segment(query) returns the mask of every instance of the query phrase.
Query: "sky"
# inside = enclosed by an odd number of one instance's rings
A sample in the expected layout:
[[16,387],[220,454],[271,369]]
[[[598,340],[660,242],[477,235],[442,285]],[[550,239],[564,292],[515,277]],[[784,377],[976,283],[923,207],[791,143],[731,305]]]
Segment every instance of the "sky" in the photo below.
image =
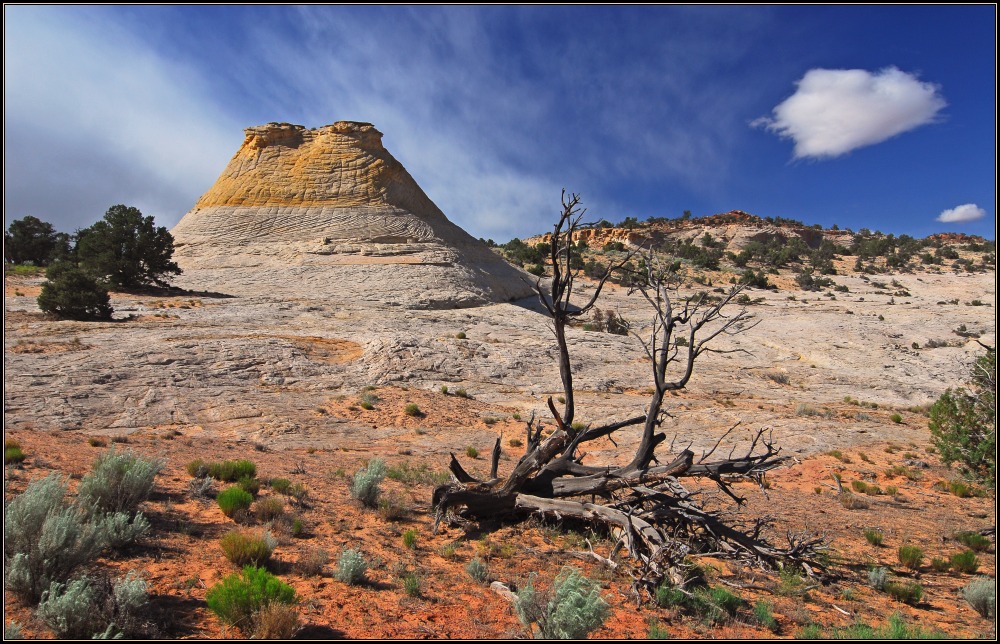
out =
[[996,239],[996,6],[938,6],[371,6],[241,7],[219,6],[4,6],[4,224],[31,214],[68,233],[93,224],[115,203],[135,206],[170,229],[212,185],[243,141],[243,128],[275,121],[317,127],[341,120],[371,121],[384,135],[383,143],[450,219],[477,237],[502,241],[544,232],[556,221],[562,189],[580,194],[589,220],[708,215],[737,209],[753,214],[917,236],[952,230]]

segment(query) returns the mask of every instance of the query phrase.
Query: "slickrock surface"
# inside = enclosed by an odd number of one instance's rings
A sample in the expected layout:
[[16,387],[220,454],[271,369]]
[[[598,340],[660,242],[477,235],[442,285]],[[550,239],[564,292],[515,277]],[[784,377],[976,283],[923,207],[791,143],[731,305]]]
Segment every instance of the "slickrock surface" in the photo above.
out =
[[214,185],[174,229],[176,260],[185,273],[174,283],[185,288],[217,291],[237,295],[269,295],[282,298],[342,296],[410,308],[454,308],[509,301],[531,294],[531,277],[507,264],[484,245],[450,222],[381,143],[382,134],[370,124],[343,121],[315,129],[276,123],[246,129],[246,139]]

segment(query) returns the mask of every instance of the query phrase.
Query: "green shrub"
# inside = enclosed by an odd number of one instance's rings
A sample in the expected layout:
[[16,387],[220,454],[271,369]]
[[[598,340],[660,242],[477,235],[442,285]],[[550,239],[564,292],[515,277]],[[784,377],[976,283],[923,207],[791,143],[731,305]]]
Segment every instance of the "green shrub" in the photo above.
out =
[[699,614],[706,623],[713,624],[721,623],[730,617],[734,616],[743,602],[742,599],[722,587],[703,587],[695,590],[691,598],[690,604],[693,610]]
[[773,613],[773,605],[769,602],[762,600],[758,600],[755,604],[753,609],[754,615],[758,623],[773,633],[777,633],[779,629],[779,625]]
[[657,620],[654,618],[650,618],[648,623],[649,629],[647,636],[647,639],[654,640],[662,640],[671,639],[671,635],[668,629]]
[[336,578],[341,581],[353,585],[359,585],[364,581],[366,572],[368,567],[365,559],[359,550],[351,549],[345,549],[341,554],[338,560]]
[[208,468],[208,475],[217,480],[228,482],[235,482],[245,478],[252,478],[256,476],[256,466],[252,461],[246,460],[238,460],[230,461],[229,460],[210,464]]
[[139,505],[148,498],[152,491],[155,477],[166,464],[162,459],[148,460],[130,451],[120,453],[113,447],[97,457],[90,472],[82,478],[78,487],[78,498],[81,505],[91,507],[100,512],[118,512],[135,513]]
[[263,567],[270,558],[277,543],[269,531],[251,531],[238,529],[227,532],[220,540],[220,545],[227,559],[239,567],[250,565],[257,567]]
[[577,568],[566,566],[556,577],[551,593],[547,596],[535,590],[532,578],[517,594],[515,608],[521,622],[527,627],[537,623],[542,637],[549,639],[583,639],[591,632],[601,626],[610,613],[610,608],[600,595],[599,586],[581,574]]
[[485,583],[489,581],[489,574],[488,567],[478,558],[473,558],[465,567],[466,572],[476,581],[480,583]]
[[206,595],[206,602],[210,610],[227,624],[235,626],[245,634],[252,635],[257,629],[259,615],[266,606],[274,604],[294,605],[296,601],[294,589],[265,570],[246,565],[242,571],[228,576],[211,588]]
[[478,457],[479,453],[475,447],[470,446],[466,448],[466,452],[467,456],[474,459]]
[[900,424],[903,420],[901,415],[897,413],[893,413],[890,417],[891,421],[896,424]]
[[16,440],[5,440],[4,455],[4,465],[21,463],[25,460],[26,456],[22,449],[21,445]]
[[996,362],[994,350],[990,350],[976,361],[971,374],[971,391],[949,389],[931,406],[929,425],[933,443],[946,465],[957,464],[964,475],[968,476],[991,488],[995,486],[996,452],[995,398],[996,384]]
[[924,558],[924,553],[919,547],[910,545],[902,545],[898,551],[898,561],[904,566],[914,571],[918,571]]
[[384,460],[374,457],[365,467],[355,473],[351,487],[351,496],[369,508],[377,508],[381,490],[380,485],[385,475],[386,467]]
[[60,261],[50,266],[46,273],[47,280],[43,285],[36,302],[42,311],[62,319],[83,320],[110,320],[113,312],[108,291],[87,273],[79,268]]
[[407,595],[411,597],[419,597],[421,593],[421,582],[419,576],[412,572],[408,572],[403,578],[404,590]]
[[237,514],[245,511],[249,509],[253,501],[253,496],[238,486],[232,486],[220,492],[216,498],[217,503],[225,515],[230,518],[234,518]]
[[284,478],[272,478],[269,483],[272,490],[281,494],[287,494],[291,486],[291,480]]
[[951,565],[948,560],[938,557],[933,557],[930,563],[931,569],[938,573],[946,572],[951,569]]
[[865,538],[870,545],[877,547],[882,546],[884,539],[884,533],[879,529],[865,529],[864,534]]
[[437,471],[433,470],[424,463],[414,467],[408,460],[395,465],[388,467],[386,471],[386,477],[408,485],[421,484],[439,485],[446,483],[450,480],[450,474],[445,470]]
[[966,550],[966,551],[952,555],[950,559],[951,566],[956,572],[968,574],[975,573],[978,569],[980,562],[976,554],[973,550]]
[[405,406],[404,411],[406,415],[413,417],[419,417],[424,415],[423,413],[415,403],[410,403]]
[[919,603],[923,594],[923,589],[918,583],[908,582],[887,582],[884,587],[884,591],[893,598],[904,603],[913,604]]
[[953,480],[948,483],[947,486],[948,491],[955,496],[961,498],[968,498],[973,496],[973,489],[965,483],[957,480]]
[[260,489],[260,480],[255,477],[244,476],[239,478],[236,482],[239,487],[252,495],[256,496]]
[[682,606],[688,602],[688,595],[682,591],[664,582],[657,587],[655,593],[655,599],[658,606],[666,608],[676,606]]
[[186,469],[189,475],[196,478],[205,477],[209,475],[209,465],[203,459],[199,458],[188,463]]
[[976,532],[964,531],[956,534],[956,539],[965,546],[976,552],[985,552],[989,550],[991,543],[990,539]]
[[416,547],[417,531],[414,529],[409,529],[404,531],[402,535],[402,539],[404,546],[410,549],[415,549]]
[[981,576],[972,581],[960,590],[963,597],[970,605],[975,610],[983,617],[989,619],[995,617],[995,608],[996,580],[987,577]]

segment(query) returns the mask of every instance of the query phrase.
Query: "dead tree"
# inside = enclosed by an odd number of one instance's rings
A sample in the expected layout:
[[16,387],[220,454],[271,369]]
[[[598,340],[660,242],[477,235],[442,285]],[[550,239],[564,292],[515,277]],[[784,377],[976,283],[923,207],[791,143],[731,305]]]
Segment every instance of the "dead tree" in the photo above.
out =
[[[692,552],[744,558],[766,566],[782,562],[802,564],[811,573],[809,563],[821,545],[820,539],[802,539],[789,535],[786,546],[773,545],[763,534],[770,521],[763,518],[748,526],[734,524],[720,513],[706,510],[680,482],[685,477],[709,478],[738,505],[745,503],[730,484],[740,478],[756,479],[785,460],[764,430],[752,432],[742,453],[712,458],[720,443],[736,429],[734,425],[712,448],[698,458],[688,448],[661,458],[655,453],[667,437],[658,430],[663,416],[662,405],[667,392],[683,389],[691,378],[698,357],[714,350],[709,344],[720,336],[743,332],[754,324],[744,308],[729,316],[723,311],[743,289],[735,287],[716,302],[704,295],[679,297],[680,275],[659,268],[652,252],[647,253],[643,269],[630,275],[631,291],[644,297],[653,314],[647,335],[633,334],[642,344],[652,369],[653,389],[645,414],[595,427],[574,425],[575,406],[571,360],[566,339],[566,326],[592,309],[613,271],[622,270],[632,255],[609,267],[584,305],[571,305],[576,275],[570,267],[575,249],[573,238],[583,216],[578,195],[563,196],[562,213],[551,237],[549,255],[554,277],[546,287],[540,278],[535,286],[556,338],[564,401],[561,412],[549,396],[547,404],[557,429],[545,438],[541,421],[527,420],[526,451],[508,475],[498,476],[501,445],[498,437],[491,456],[490,480],[480,480],[467,473],[453,453],[449,467],[455,481],[435,488],[433,496],[437,527],[441,520],[515,518],[536,514],[578,519],[603,526],[617,539],[611,557],[624,550],[631,559],[636,588],[650,589],[665,578],[680,582],[682,561]],[[641,439],[632,459],[626,465],[584,464],[580,449],[585,443],[642,424]]]

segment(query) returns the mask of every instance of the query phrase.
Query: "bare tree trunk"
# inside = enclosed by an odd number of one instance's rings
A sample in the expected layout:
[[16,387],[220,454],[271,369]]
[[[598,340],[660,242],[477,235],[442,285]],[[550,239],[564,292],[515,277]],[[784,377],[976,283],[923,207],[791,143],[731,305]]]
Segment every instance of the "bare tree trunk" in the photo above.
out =
[[[758,478],[785,460],[762,429],[752,434],[745,453],[720,460],[708,460],[735,425],[698,461],[689,449],[659,459],[655,452],[667,437],[658,432],[665,392],[683,389],[692,377],[696,360],[711,349],[710,343],[721,335],[739,334],[754,325],[744,308],[729,317],[723,311],[742,289],[736,286],[716,303],[703,296],[679,297],[680,275],[659,269],[652,252],[647,255],[644,274],[631,274],[632,292],[641,294],[651,307],[653,319],[647,339],[632,333],[642,344],[651,366],[654,387],[645,414],[587,429],[574,429],[575,405],[571,362],[565,330],[571,320],[589,312],[614,271],[621,271],[633,254],[616,263],[599,279],[594,294],[579,308],[570,304],[576,274],[571,266],[576,249],[572,240],[583,214],[578,195],[563,195],[562,212],[550,241],[551,282],[544,288],[540,277],[536,283],[539,299],[552,319],[565,404],[560,413],[551,398],[546,401],[557,429],[543,440],[541,423],[532,418],[526,422],[527,440],[525,453],[506,477],[497,477],[501,446],[498,438],[491,456],[490,480],[480,481],[466,472],[453,453],[449,467],[455,480],[434,490],[435,525],[456,513],[466,519],[517,518],[535,514],[569,517],[602,525],[618,536],[617,548],[625,549],[637,563],[636,583],[653,586],[666,576],[676,576],[676,568],[693,549],[756,560],[769,565],[782,560],[806,564],[816,553],[822,541],[790,538],[787,547],[778,548],[762,536],[767,522],[757,522],[751,530],[737,529],[701,507],[679,481],[688,476],[711,479],[738,505],[744,502],[729,485],[733,477]],[[630,462],[623,466],[584,465],[577,451],[584,443],[642,424],[641,440]]]

